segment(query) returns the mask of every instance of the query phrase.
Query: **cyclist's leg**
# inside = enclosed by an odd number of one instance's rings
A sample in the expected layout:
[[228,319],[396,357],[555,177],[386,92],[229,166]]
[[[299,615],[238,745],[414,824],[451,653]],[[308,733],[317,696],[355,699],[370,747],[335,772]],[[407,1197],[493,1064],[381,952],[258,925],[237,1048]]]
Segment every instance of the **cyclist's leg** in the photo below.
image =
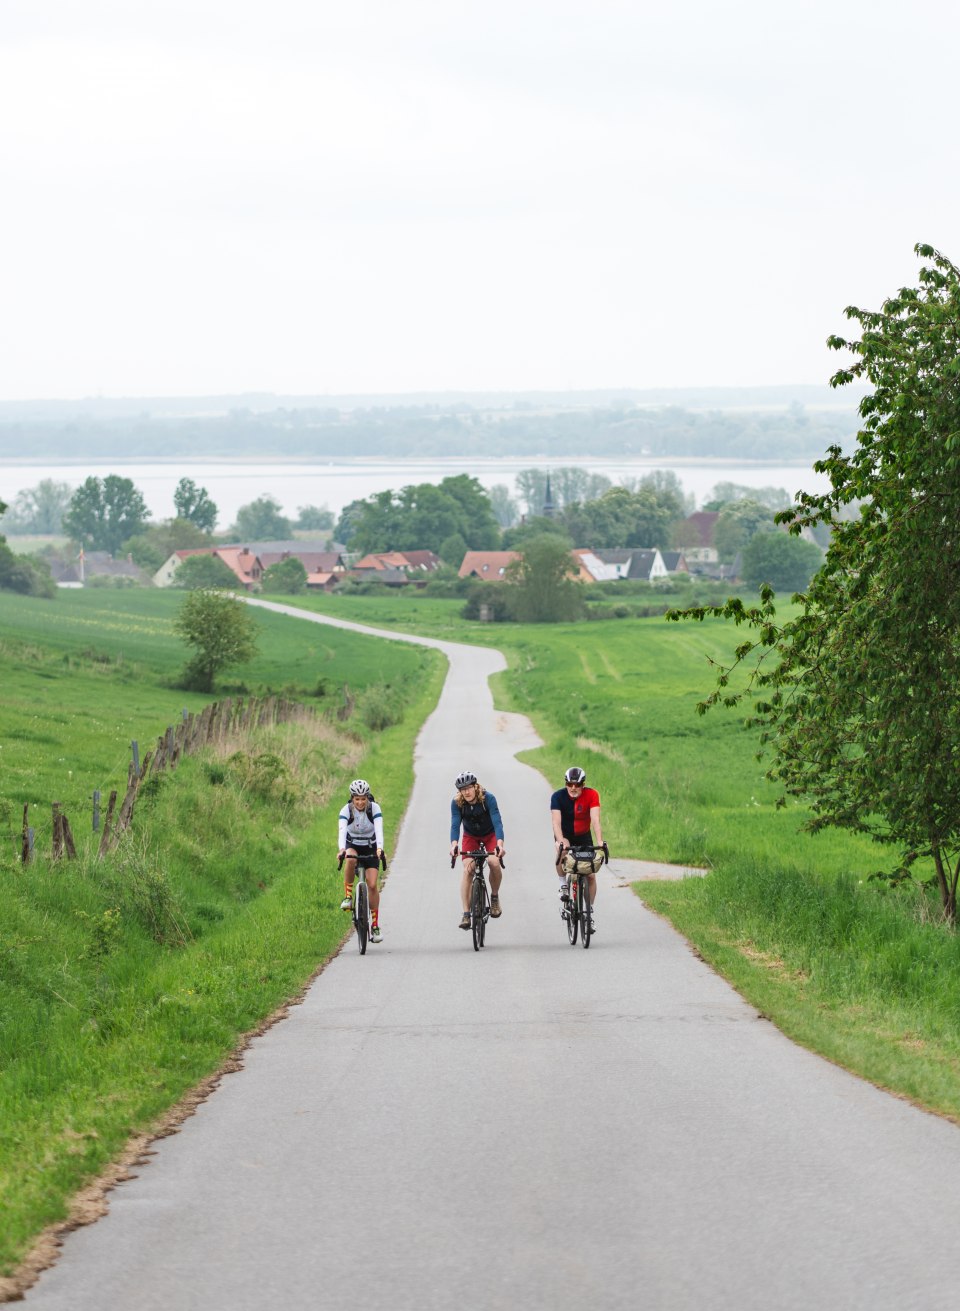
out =
[[487,858],[487,867],[490,891],[492,896],[498,895],[503,875],[502,868],[498,859],[494,855]]
[[464,855],[462,863],[461,889],[461,898],[463,913],[468,914],[470,910],[471,894],[471,888],[474,869],[474,861],[470,856]]
[[354,880],[356,871],[357,859],[357,854],[355,849],[348,847],[346,851],[343,868],[343,877],[345,898],[352,901]]

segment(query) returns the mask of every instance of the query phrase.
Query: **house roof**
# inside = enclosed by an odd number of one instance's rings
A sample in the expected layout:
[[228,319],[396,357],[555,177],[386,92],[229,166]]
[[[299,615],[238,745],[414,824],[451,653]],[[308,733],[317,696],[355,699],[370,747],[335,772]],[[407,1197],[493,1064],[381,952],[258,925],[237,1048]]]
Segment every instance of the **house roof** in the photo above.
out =
[[520,558],[519,553],[514,551],[468,551],[465,556],[458,572],[459,577],[477,576],[486,580],[502,580],[507,566],[513,561]]
[[310,551],[298,549],[278,551],[260,551],[256,553],[264,569],[289,558],[296,558],[303,564],[308,573],[315,572],[329,572],[344,566],[339,552],[323,551]]
[[258,558],[255,554],[245,548],[227,547],[217,547],[214,552],[236,575],[244,585],[249,585],[256,581],[262,571]]

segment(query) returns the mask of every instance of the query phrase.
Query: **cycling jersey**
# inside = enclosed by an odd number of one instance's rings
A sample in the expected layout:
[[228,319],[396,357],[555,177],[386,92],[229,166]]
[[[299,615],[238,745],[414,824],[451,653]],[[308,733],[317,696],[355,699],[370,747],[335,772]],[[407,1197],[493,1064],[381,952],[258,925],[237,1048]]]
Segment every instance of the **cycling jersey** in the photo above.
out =
[[593,788],[584,787],[577,797],[573,798],[565,788],[559,790],[551,796],[550,810],[560,812],[562,833],[565,839],[572,843],[579,839],[589,842],[591,838],[590,810],[601,806],[599,795]]
[[339,832],[338,841],[339,849],[366,847],[383,848],[384,842],[382,814],[379,804],[375,802],[369,802],[363,810],[348,803],[342,809],[339,815]]
[[462,825],[464,833],[476,838],[485,838],[492,832],[500,842],[504,842],[504,831],[497,801],[494,795],[488,791],[483,800],[477,800],[471,803],[464,800],[462,809],[455,797],[451,802],[451,820],[450,839],[452,843],[459,840]]

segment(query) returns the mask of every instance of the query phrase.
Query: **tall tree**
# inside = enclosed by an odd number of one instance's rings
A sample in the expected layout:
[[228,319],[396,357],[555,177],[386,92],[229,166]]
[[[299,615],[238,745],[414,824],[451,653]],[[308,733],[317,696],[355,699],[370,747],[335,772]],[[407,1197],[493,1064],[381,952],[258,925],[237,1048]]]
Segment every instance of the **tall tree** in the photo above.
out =
[[3,526],[8,532],[53,535],[61,533],[63,516],[71,500],[72,490],[68,483],[52,479],[43,479],[35,487],[20,491],[6,515]]
[[235,529],[236,536],[245,542],[289,539],[292,532],[291,520],[282,514],[280,504],[272,496],[264,495],[237,510]]
[[189,521],[202,530],[208,533],[212,532],[217,520],[217,507],[210,497],[206,489],[198,486],[189,478],[185,477],[180,480],[174,493],[174,502],[177,518]]
[[198,589],[188,593],[174,621],[174,630],[195,650],[184,671],[183,686],[201,692],[212,692],[216,677],[227,668],[250,661],[257,652],[256,635],[258,627],[248,607],[221,591]]
[[515,619],[525,622],[558,622],[578,619],[583,611],[582,586],[577,580],[577,568],[563,539],[552,533],[546,533],[523,544],[520,557],[507,566],[504,584],[487,584],[487,586],[502,586],[507,590],[509,610]]
[[73,540],[90,549],[116,553],[127,539],[142,532],[149,515],[144,498],[130,479],[114,475],[109,475],[103,479],[90,475],[74,493],[63,517],[63,527]]
[[[749,661],[749,685],[761,691],[752,719],[773,756],[768,776],[811,804],[810,830],[833,826],[860,831],[901,850],[898,877],[908,876],[920,857],[929,860],[946,919],[955,923],[960,862],[960,456],[960,270],[930,246],[917,246],[923,265],[917,288],[903,288],[874,312],[850,307],[845,315],[860,325],[859,339],[829,338],[830,347],[852,353],[852,362],[832,378],[834,387],[865,379],[873,388],[858,406],[863,424],[850,456],[835,445],[814,468],[830,477],[831,489],[822,495],[802,494],[797,508],[777,516],[798,533],[804,524],[827,523],[832,530],[826,558],[801,601],[800,614],[778,624],[772,589],[762,588],[760,606],[748,610],[741,602],[685,612],[695,618],[719,613],[751,626],[756,636],[742,643],[700,710],[716,703],[737,704],[744,692],[729,688],[735,667]],[[845,520],[842,510],[856,499],[862,502],[858,517]]]

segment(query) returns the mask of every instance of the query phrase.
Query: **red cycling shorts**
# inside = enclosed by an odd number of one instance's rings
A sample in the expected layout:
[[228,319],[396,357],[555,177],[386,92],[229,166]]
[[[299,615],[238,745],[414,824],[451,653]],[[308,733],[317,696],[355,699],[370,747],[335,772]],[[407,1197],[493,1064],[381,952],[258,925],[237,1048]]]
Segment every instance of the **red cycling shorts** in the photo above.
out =
[[473,852],[477,851],[481,843],[489,854],[494,854],[497,840],[493,832],[479,838],[465,832],[463,833],[460,847],[462,856],[466,856]]

